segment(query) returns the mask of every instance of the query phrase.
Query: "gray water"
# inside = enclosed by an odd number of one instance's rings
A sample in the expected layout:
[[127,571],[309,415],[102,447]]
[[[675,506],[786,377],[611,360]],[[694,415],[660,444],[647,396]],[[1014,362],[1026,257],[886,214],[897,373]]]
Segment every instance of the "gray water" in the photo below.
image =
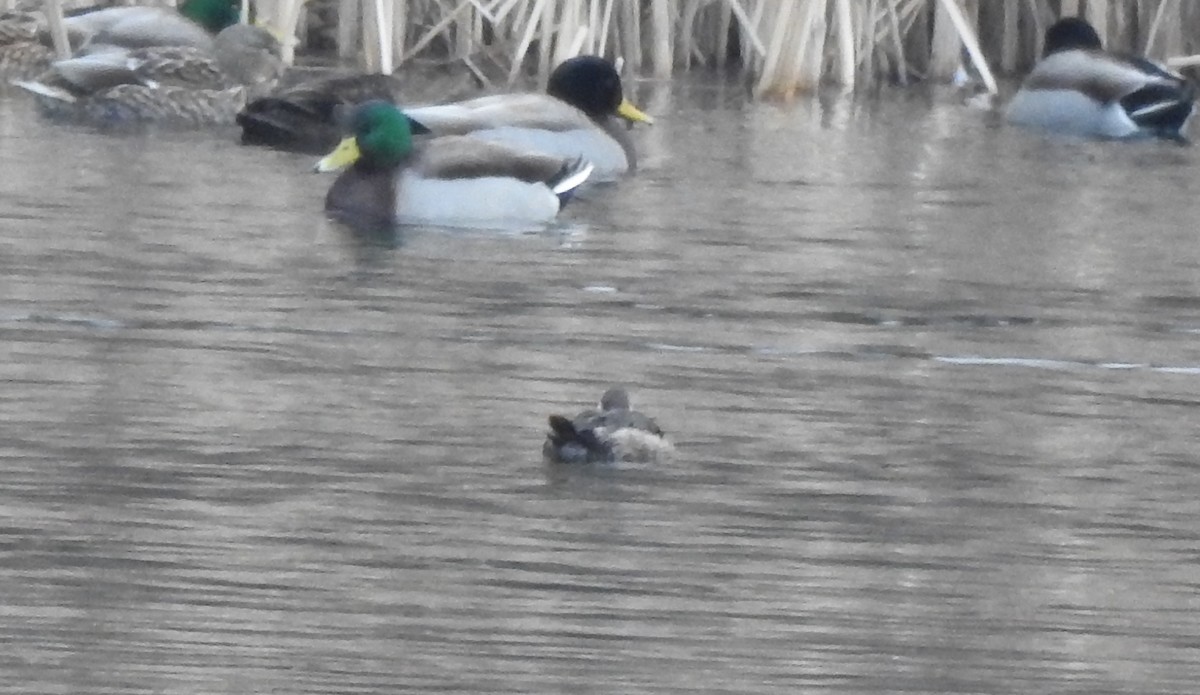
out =
[[[660,123],[636,134],[645,161],[638,176],[570,205],[555,228],[531,235],[411,229],[394,239],[365,238],[322,218],[321,199],[330,179],[307,172],[311,158],[237,147],[233,133],[119,135],[45,125],[17,95],[0,100],[0,423],[0,693],[1194,693],[1200,680],[1200,434],[1200,244],[1195,243],[1200,150],[1167,144],[1054,141],[1010,129],[947,94],[908,93],[774,105],[747,102],[739,85],[698,79],[640,86],[638,96]],[[551,469],[539,458],[547,414],[585,407],[611,382],[627,384],[637,407],[656,417],[678,447],[669,463]]]

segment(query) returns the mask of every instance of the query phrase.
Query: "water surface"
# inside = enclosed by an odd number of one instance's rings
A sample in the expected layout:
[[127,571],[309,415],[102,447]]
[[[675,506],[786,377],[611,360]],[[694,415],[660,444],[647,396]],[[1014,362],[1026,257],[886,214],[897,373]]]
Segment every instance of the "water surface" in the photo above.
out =
[[[1053,140],[1013,130],[947,94],[890,92],[874,97],[754,105],[735,82],[697,78],[637,87],[657,126],[635,133],[645,161],[636,178],[587,194],[545,232],[515,235],[410,228],[393,239],[365,238],[322,218],[321,199],[330,179],[308,173],[309,158],[237,147],[234,132],[110,134],[47,125],[15,94],[0,103],[0,379],[0,674],[0,693],[96,693],[1192,693],[1200,679],[1200,488],[1196,467],[1200,366],[1200,204],[1190,190],[1200,171],[1195,148]],[[678,452],[668,464],[555,470],[539,460],[546,415],[580,409],[616,381],[670,433]]]

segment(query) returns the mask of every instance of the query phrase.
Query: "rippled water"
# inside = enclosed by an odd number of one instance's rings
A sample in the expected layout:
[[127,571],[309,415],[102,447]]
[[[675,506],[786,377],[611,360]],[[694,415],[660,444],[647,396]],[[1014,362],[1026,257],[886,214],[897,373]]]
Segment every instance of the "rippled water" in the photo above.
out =
[[[236,147],[232,133],[111,135],[45,125],[17,95],[0,100],[0,377],[0,693],[804,693],[1193,693],[1200,678],[1200,484],[1197,467],[1200,372],[1200,258],[1197,148],[1049,140],[1009,129],[949,96],[908,93],[787,105],[750,104],[737,84],[698,79],[639,88],[659,125],[636,134],[646,160],[638,177],[571,205],[557,228],[524,236],[411,229],[395,240],[365,239],[323,219],[320,200],[330,179],[307,173],[308,158]],[[669,432],[679,451],[669,464],[547,469],[539,457],[547,413],[574,412],[616,381]]]

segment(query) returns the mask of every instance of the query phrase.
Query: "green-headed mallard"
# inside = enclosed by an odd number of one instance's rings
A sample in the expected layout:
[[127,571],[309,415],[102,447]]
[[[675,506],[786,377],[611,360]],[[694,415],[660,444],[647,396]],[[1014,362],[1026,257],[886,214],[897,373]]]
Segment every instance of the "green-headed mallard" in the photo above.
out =
[[1120,138],[1152,136],[1179,139],[1194,109],[1195,91],[1181,76],[1147,59],[1106,53],[1094,28],[1082,18],[1070,17],[1060,20],[1048,28],[1044,41],[1043,58],[1033,69],[1007,107],[1006,119],[1014,124],[1037,127],[1051,131],[1082,136]]
[[401,84],[394,76],[379,74],[342,74],[308,80],[275,93],[252,100],[237,114],[237,123],[242,127],[242,144],[259,145],[308,154],[325,154],[342,139],[344,113],[355,105],[366,101],[379,100],[394,102]]
[[631,408],[628,396],[624,389],[615,386],[605,392],[596,408],[585,409],[572,419],[559,415],[550,415],[549,420],[550,430],[547,434],[543,449],[543,456],[550,461],[565,463],[578,463],[608,461],[654,461],[674,450],[662,430],[653,419]]
[[636,168],[636,152],[626,130],[616,117],[632,122],[652,123],[652,119],[630,103],[623,95],[620,77],[611,62],[595,56],[579,56],[563,62],[551,74],[545,94],[522,93],[487,96],[449,104],[421,106],[403,109],[409,117],[436,135],[463,134],[562,157],[582,157],[594,164],[594,180],[612,180]]
[[177,10],[162,7],[140,6],[110,7],[65,17],[64,23],[72,46],[105,45],[135,49],[156,46],[188,46],[204,50],[212,50],[214,38],[219,32],[237,23],[240,17],[240,0],[184,0]]
[[349,116],[350,136],[315,166],[318,171],[332,171],[346,167],[328,191],[325,208],[332,213],[360,224],[412,223],[463,227],[506,228],[548,223],[554,219],[567,196],[589,177],[592,166],[582,161],[523,151],[459,135],[414,142],[409,121],[391,102],[369,101],[356,107]]
[[75,57],[55,62],[39,80],[13,82],[35,95],[44,114],[55,119],[102,125],[155,122],[197,126],[229,124],[245,102],[248,89],[268,88],[283,70],[278,41],[265,29],[237,23],[221,31],[214,40],[212,52],[192,47],[159,47],[128,49],[112,47],[96,48]]

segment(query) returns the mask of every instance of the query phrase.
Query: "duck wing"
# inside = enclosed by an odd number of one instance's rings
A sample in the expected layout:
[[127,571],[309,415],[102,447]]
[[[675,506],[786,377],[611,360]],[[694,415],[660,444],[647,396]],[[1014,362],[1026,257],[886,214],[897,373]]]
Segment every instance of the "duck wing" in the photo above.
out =
[[545,94],[524,93],[486,96],[450,104],[411,107],[403,109],[411,119],[438,135],[464,134],[484,130],[509,127],[556,131],[595,127],[592,121],[581,111],[558,99]]
[[[567,160],[559,157],[516,149],[503,145],[464,136],[446,136],[430,140],[419,146],[419,154],[412,166],[413,172],[427,179],[465,179],[490,177],[513,178],[529,183],[543,183],[558,193],[565,182],[570,182],[583,172],[590,173],[590,165],[577,160]],[[572,188],[586,179],[585,175]]]
[[627,428],[635,429],[663,437],[663,432],[653,419],[635,410],[618,409],[602,412],[593,419],[593,427],[604,427],[607,431],[611,432]]
[[160,47],[130,51],[130,58],[137,76],[142,83],[174,86],[198,89],[223,89],[233,86],[233,82],[220,66],[218,61],[202,50],[188,47]]
[[232,86],[212,58],[204,51],[186,47],[163,47],[128,50],[108,46],[105,50],[95,50],[70,58],[56,61],[36,81],[14,83],[26,90],[68,102],[74,97],[98,94],[118,86],[133,85],[155,88],[168,86],[184,88],[221,90]]
[[140,85],[119,85],[83,101],[82,112],[77,116],[88,123],[109,124],[148,122],[169,122],[181,125],[203,126],[233,124],[235,112],[244,104],[245,88],[239,86],[223,90],[211,89],[195,89],[175,86],[151,87]]
[[136,73],[136,65],[125,50],[115,50],[96,52],[56,61],[52,63],[48,71],[37,80],[43,84],[63,87],[75,93],[91,93],[122,84],[132,84],[140,81]]
[[267,96],[250,101],[237,115],[236,120],[242,131],[242,143],[248,145],[260,145],[288,151],[317,155],[326,153],[338,143],[342,134],[335,115],[339,106],[338,102],[322,99],[295,99]]
[[1097,51],[1081,50],[1071,50],[1052,54],[1038,63],[1025,80],[1023,88],[1035,90],[1072,90],[1080,92],[1101,103],[1114,102],[1154,81],[1163,81],[1158,75],[1150,75],[1138,65],[1127,59]]
[[1030,89],[1079,91],[1102,103],[1116,102],[1145,89],[1160,92],[1173,90],[1190,93],[1189,85],[1181,76],[1148,59],[1089,50],[1071,50],[1052,54],[1038,63],[1025,80],[1023,87]]

